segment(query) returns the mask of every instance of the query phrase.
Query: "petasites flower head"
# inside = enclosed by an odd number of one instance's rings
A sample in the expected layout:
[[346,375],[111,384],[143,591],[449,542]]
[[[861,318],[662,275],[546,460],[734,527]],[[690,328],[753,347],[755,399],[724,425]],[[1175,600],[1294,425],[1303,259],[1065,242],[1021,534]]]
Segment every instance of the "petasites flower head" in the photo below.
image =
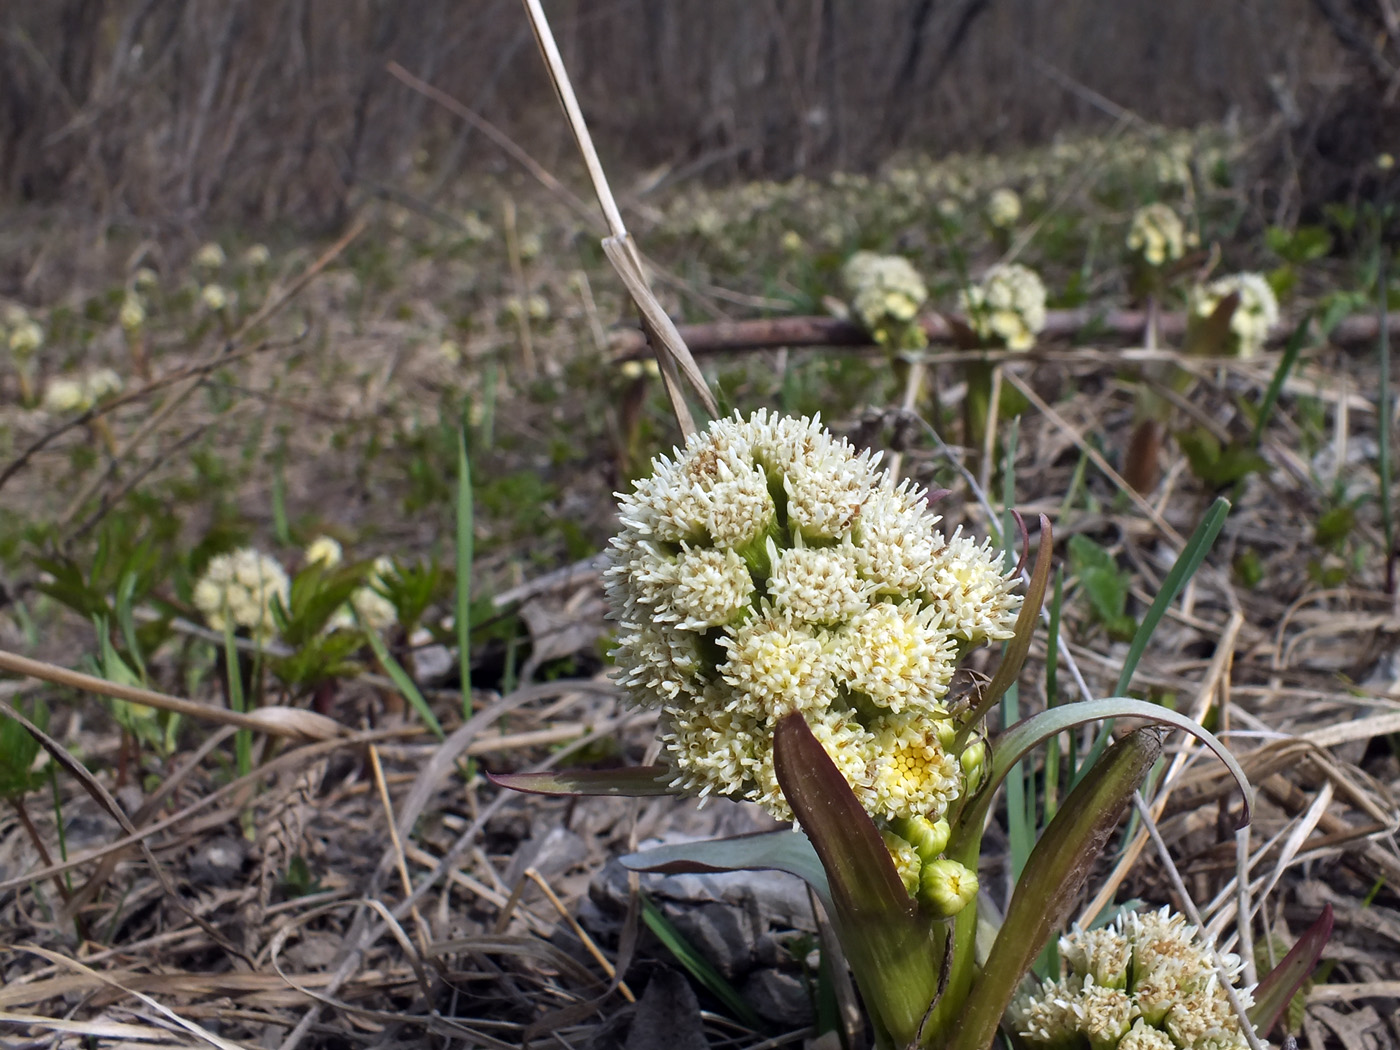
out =
[[997,230],[1008,230],[1020,219],[1022,212],[1021,200],[1014,190],[1003,187],[993,191],[988,199],[985,212],[988,223]]
[[1194,234],[1188,234],[1184,223],[1170,206],[1159,201],[1138,209],[1133,215],[1126,239],[1126,245],[1130,253],[1150,267],[1159,267],[1182,258],[1188,245],[1194,244]]
[[662,709],[663,754],[677,788],[756,801],[781,819],[791,816],[773,772],[772,736],[776,721],[789,712],[800,712],[870,813],[882,821],[915,816],[937,820],[960,793],[963,776],[956,754],[948,754],[950,715],[944,704],[957,660],[971,645],[1008,636],[1020,601],[998,557],[961,536],[943,537],[924,491],[877,470],[878,458],[830,435],[817,420],[759,414],[716,421],[671,456],[657,458],[653,473],[620,498],[621,531],[614,539],[605,584],[617,629],[616,674],[632,703]]
[[1036,335],[1045,328],[1046,320],[1046,290],[1039,276],[1032,270],[1019,264],[997,264],[988,270],[980,283],[959,292],[959,305],[973,331],[986,345],[1003,346],[1011,350],[1027,350],[1034,345]]
[[254,639],[265,642],[276,635],[276,625],[273,610],[274,600],[288,601],[290,583],[286,572],[274,558],[253,548],[244,548],[212,558],[194,589],[193,600],[208,625],[215,630],[246,629]]
[[[1197,939],[1197,929],[1165,907],[1158,912],[1122,914],[1113,925],[1089,932],[1076,928],[1059,942],[1064,975],[1013,1001],[1007,1018],[1023,1045],[1031,1048],[1077,1046],[1123,1050],[1225,1050],[1249,1046],[1209,952]],[[1237,956],[1222,955],[1225,974],[1234,985],[1243,967]],[[1245,1008],[1252,1004],[1251,989],[1236,989]]]
[[1219,279],[1203,287],[1197,286],[1191,293],[1191,323],[1197,325],[1214,314],[1221,301],[1233,294],[1238,295],[1238,303],[1230,319],[1230,345],[1222,349],[1242,358],[1251,357],[1262,348],[1270,331],[1280,320],[1279,304],[1271,285],[1262,274],[1243,272]]
[[909,261],[903,257],[860,251],[852,255],[843,268],[842,278],[849,292],[852,312],[879,345],[892,349],[917,349],[925,345],[926,337],[916,315],[928,296],[926,284]]
[[10,330],[8,344],[10,351],[18,358],[29,358],[44,345],[45,338],[44,330],[37,322],[27,317],[21,317]]

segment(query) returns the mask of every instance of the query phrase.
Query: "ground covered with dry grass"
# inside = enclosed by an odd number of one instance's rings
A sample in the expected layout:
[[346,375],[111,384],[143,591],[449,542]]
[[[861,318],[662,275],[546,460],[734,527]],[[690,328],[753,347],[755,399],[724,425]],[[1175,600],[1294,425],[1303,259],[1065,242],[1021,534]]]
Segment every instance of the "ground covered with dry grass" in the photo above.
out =
[[[487,771],[643,762],[651,753],[656,715],[627,708],[610,681],[598,559],[614,526],[612,496],[678,437],[586,210],[524,175],[507,175],[429,204],[408,190],[364,205],[339,240],[278,243],[227,232],[217,255],[189,236],[143,241],[53,215],[14,214],[4,224],[10,355],[0,376],[0,638],[3,710],[45,726],[61,761],[8,721],[0,743],[0,1022],[13,1046],[229,1042],[270,1047],[441,1045],[799,1046],[826,1015],[819,928],[805,896],[770,878],[722,884],[648,880],[644,904],[608,859],[653,836],[751,831],[769,820],[746,805],[679,800],[549,799],[499,792]],[[955,313],[957,290],[999,258],[1029,263],[1045,277],[1055,324],[1030,352],[997,352],[997,445],[961,446],[965,350],[933,340],[923,390],[906,389],[910,363],[872,346],[694,347],[724,409],[815,413],[857,442],[897,453],[901,472],[936,490],[948,528],[998,529],[1002,503],[1053,520],[1062,573],[1055,606],[1062,646],[1040,634],[1019,691],[1022,709],[1111,694],[1136,626],[1211,500],[1226,494],[1234,506],[1213,549],[1146,649],[1131,691],[1196,716],[1230,743],[1259,791],[1255,825],[1237,854],[1238,803],[1221,768],[1175,737],[1151,798],[1164,841],[1215,935],[1229,936],[1245,899],[1261,966],[1331,903],[1338,920],[1323,966],[1292,1021],[1305,1046],[1382,1047],[1400,1042],[1397,634],[1376,288],[1386,279],[1364,206],[1341,207],[1305,227],[1278,228],[1240,177],[1252,144],[1209,129],[1196,134],[1125,132],[1013,157],[898,161],[878,176],[624,195],[662,299],[680,321],[708,324],[839,312],[841,263],[858,248],[906,254],[928,282],[931,309]],[[1249,358],[1182,355],[1182,291],[1198,273],[1268,270],[1285,312],[1265,351]],[[214,629],[197,607],[197,584],[216,555],[256,546],[296,577],[291,620],[272,631]],[[1134,209],[1157,199],[1173,204],[1199,239],[1163,299],[1159,341],[1122,319],[1131,301],[1122,243]],[[1083,921],[1116,902],[1180,903],[1165,862],[1135,822],[1103,861]],[[1170,406],[1150,485],[1122,480],[1145,389]],[[328,634],[327,617],[369,584],[392,611]],[[341,574],[317,570],[304,549],[321,535],[341,544]],[[87,384],[103,368],[121,380],[83,401],[55,383]],[[1004,188],[1017,193],[1022,213],[1000,226],[987,207]],[[1006,899],[1007,871],[983,874],[992,904]],[[43,339],[30,353],[13,336],[32,319]],[[1285,371],[1283,340],[1311,312]],[[1048,788],[1040,765],[1024,781],[1033,799]]]

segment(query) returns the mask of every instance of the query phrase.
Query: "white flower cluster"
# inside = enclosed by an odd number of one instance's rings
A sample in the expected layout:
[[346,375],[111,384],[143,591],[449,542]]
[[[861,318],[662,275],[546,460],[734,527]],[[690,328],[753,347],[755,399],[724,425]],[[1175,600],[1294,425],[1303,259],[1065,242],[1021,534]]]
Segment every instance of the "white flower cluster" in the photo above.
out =
[[86,411],[107,398],[121,392],[124,384],[119,374],[110,368],[97,368],[80,379],[58,378],[49,382],[45,389],[40,410],[55,415],[62,415],[77,411]]
[[850,294],[852,312],[878,344],[893,349],[916,349],[925,345],[926,338],[916,316],[928,295],[925,283],[909,261],[902,257],[859,250],[848,259],[842,270],[842,279]]
[[10,351],[17,359],[28,359],[43,346],[45,339],[45,332],[40,324],[28,316],[27,312],[21,307],[11,307],[7,312],[6,320],[8,331],[6,342]]
[[1248,358],[1262,349],[1269,332],[1280,320],[1279,304],[1272,288],[1265,277],[1257,273],[1243,272],[1219,279],[1203,287],[1199,286],[1192,291],[1191,310],[1194,324],[1211,316],[1223,299],[1232,294],[1238,294],[1238,303],[1230,320],[1230,332],[1235,344],[1227,349],[1240,357]]
[[989,196],[985,212],[988,223],[994,228],[1000,230],[1009,230],[1021,218],[1022,206],[1020,198],[1013,190],[1004,187],[994,190]]
[[[1017,997],[1008,1011],[1008,1020],[1027,1048],[1085,1045],[1122,1050],[1224,1050],[1249,1046],[1208,951],[1196,941],[1197,928],[1165,907],[1158,912],[1122,914],[1114,925],[1087,932],[1077,928],[1059,942],[1062,962],[1069,972],[1056,981],[1045,980],[1037,991]],[[1221,958],[1232,984],[1237,981],[1242,967],[1237,955],[1225,955]],[[1246,1008],[1253,1002],[1250,989],[1236,990]]]
[[226,262],[226,255],[222,247],[216,242],[209,242],[200,247],[193,258],[193,265],[198,269],[209,271],[216,271],[222,268]]
[[140,295],[134,292],[129,292],[124,298],[118,314],[119,323],[123,330],[129,334],[139,333],[145,323],[147,317],[144,304]]
[[1194,234],[1188,234],[1184,222],[1169,205],[1157,202],[1138,209],[1133,215],[1126,239],[1126,245],[1130,252],[1151,267],[1159,267],[1182,258],[1188,245],[1194,244]]
[[995,550],[960,534],[942,535],[923,491],[875,469],[878,458],[834,438],[816,421],[760,413],[717,421],[620,498],[621,533],[615,538],[605,585],[618,630],[615,656],[620,680],[634,703],[661,708],[665,753],[677,787],[704,795],[714,793],[756,801],[782,820],[791,815],[773,773],[772,731],[780,716],[799,710],[869,811],[877,817],[940,816],[962,787],[958,757],[947,752],[955,727],[942,701],[959,658],[972,646],[1009,637],[1019,600]]
[[993,265],[985,274],[982,282],[958,293],[960,309],[967,315],[968,323],[984,342],[1002,345],[1011,350],[1027,350],[1034,345],[1036,335],[1044,329],[1046,321],[1046,288],[1036,272],[1018,263]]
[[220,313],[231,307],[234,301],[234,295],[221,285],[212,283],[201,288],[200,299],[206,310],[212,313]]
[[193,593],[194,603],[209,626],[218,632],[229,628],[244,629],[257,641],[268,641],[277,634],[273,608],[274,598],[284,603],[288,600],[290,585],[286,572],[274,558],[253,548],[243,548],[211,559]]
[[[327,625],[329,629],[353,629],[357,622],[366,630],[381,633],[393,626],[399,618],[394,604],[382,593],[387,578],[394,570],[392,560],[385,556],[375,560],[374,570],[369,580],[353,592],[347,605],[336,611]],[[331,569],[343,562],[343,551],[340,543],[331,537],[323,535],[318,537],[307,546],[304,555],[307,566],[320,563]]]

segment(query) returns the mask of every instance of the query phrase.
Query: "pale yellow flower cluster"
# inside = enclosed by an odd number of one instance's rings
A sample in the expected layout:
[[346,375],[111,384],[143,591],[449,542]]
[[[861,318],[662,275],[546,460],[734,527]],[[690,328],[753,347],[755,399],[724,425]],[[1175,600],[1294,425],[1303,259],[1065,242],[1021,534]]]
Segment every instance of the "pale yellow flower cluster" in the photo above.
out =
[[[387,578],[394,570],[392,560],[385,556],[375,560],[374,570],[369,580],[352,593],[347,605],[336,611],[327,625],[329,629],[353,629],[357,622],[366,630],[381,634],[397,622],[398,616],[396,607],[382,592]],[[333,568],[343,562],[343,550],[341,544],[332,537],[322,535],[313,540],[304,551],[306,565],[322,564],[327,568]]]
[[140,331],[146,322],[146,312],[144,304],[139,294],[133,292],[127,294],[124,298],[118,314],[119,324],[126,333],[135,333]]
[[902,257],[859,250],[848,259],[842,270],[842,278],[850,294],[852,312],[878,344],[893,349],[916,349],[925,345],[926,337],[917,322],[917,314],[928,295],[925,283],[909,261]]
[[716,421],[619,499],[621,525],[605,580],[617,632],[617,675],[634,703],[661,709],[664,756],[680,789],[753,800],[781,819],[791,816],[773,771],[772,731],[780,716],[799,710],[871,814],[883,819],[940,816],[962,788],[958,755],[949,753],[955,726],[944,703],[956,662],[972,646],[1009,637],[1019,600],[995,550],[958,534],[943,536],[924,491],[876,469],[877,458],[833,437],[816,421],[760,413]]
[[200,247],[193,258],[193,265],[199,269],[209,271],[216,271],[222,268],[226,262],[226,255],[222,247],[216,242],[209,242]]
[[1032,270],[1018,263],[993,265],[986,273],[980,283],[959,292],[959,304],[973,330],[986,343],[1017,351],[1030,349],[1034,344],[1036,335],[1045,328],[1046,320],[1046,289],[1039,276]]
[[57,378],[47,383],[40,407],[42,411],[55,415],[62,415],[77,411],[86,411],[107,398],[121,392],[124,385],[120,375],[110,368],[103,367],[93,370],[80,379],[66,378]]
[[193,593],[194,604],[213,630],[245,629],[254,640],[267,641],[277,634],[273,605],[275,599],[284,603],[288,600],[290,585],[286,572],[274,558],[253,548],[243,548],[211,559]]
[[1152,267],[1159,267],[1182,258],[1188,246],[1195,243],[1194,234],[1189,234],[1182,220],[1169,205],[1157,202],[1138,209],[1133,215],[1126,239],[1126,245],[1130,252]]
[[30,357],[42,347],[45,340],[45,334],[42,327],[21,310],[16,312],[9,328],[7,343],[12,354],[21,359]]
[[[1111,926],[1088,932],[1077,929],[1060,941],[1060,952],[1066,975],[1014,1000],[1007,1018],[1025,1045],[1032,1048],[1083,1045],[1121,1050],[1225,1050],[1248,1045],[1209,952],[1196,940],[1197,929],[1165,907],[1157,912],[1124,914]],[[1238,980],[1242,967],[1237,956],[1223,955],[1222,961],[1232,984]],[[1246,1008],[1253,1002],[1250,989],[1236,990]]]
[[1008,230],[1016,224],[1022,215],[1022,202],[1014,190],[1003,187],[995,190],[989,196],[985,212],[988,223],[994,228],[1000,230]]
[[1253,356],[1262,348],[1270,331],[1280,320],[1279,304],[1271,286],[1262,274],[1243,272],[1219,279],[1204,286],[1197,286],[1191,294],[1191,310],[1194,317],[1202,319],[1210,317],[1223,299],[1232,294],[1238,293],[1239,301],[1230,321],[1230,333],[1235,342],[1230,349],[1239,356],[1245,358]]

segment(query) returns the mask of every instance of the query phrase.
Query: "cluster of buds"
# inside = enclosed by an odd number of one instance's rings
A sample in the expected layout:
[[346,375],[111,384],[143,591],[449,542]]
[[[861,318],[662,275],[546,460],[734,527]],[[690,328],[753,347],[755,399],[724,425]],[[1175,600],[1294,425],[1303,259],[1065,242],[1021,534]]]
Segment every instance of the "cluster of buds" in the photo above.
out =
[[[1055,1048],[1085,1045],[1106,1050],[1225,1050],[1249,1046],[1209,951],[1198,942],[1196,927],[1165,907],[1158,912],[1124,914],[1111,926],[1087,932],[1077,928],[1059,942],[1064,975],[1013,1001],[1007,1016],[1011,1027],[1026,1048]],[[1237,956],[1225,955],[1221,960],[1226,975],[1234,985],[1243,967]],[[1250,989],[1236,991],[1244,1007],[1253,1003]]]
[[1243,272],[1219,279],[1207,285],[1194,287],[1190,299],[1190,314],[1187,344],[1201,347],[1201,333],[1207,331],[1206,322],[1213,318],[1222,301],[1231,296],[1236,296],[1236,303],[1230,318],[1228,333],[1224,333],[1224,346],[1203,346],[1205,352],[1248,358],[1256,354],[1263,346],[1270,331],[1280,320],[1279,304],[1272,287],[1262,274]]
[[1188,248],[1196,243],[1195,232],[1188,232],[1182,220],[1169,205],[1158,202],[1140,208],[1133,214],[1126,240],[1126,247],[1135,260],[1152,268],[1158,268],[1181,259]]
[[41,405],[43,411],[53,415],[65,415],[73,412],[86,411],[122,390],[124,385],[119,373],[106,367],[93,370],[81,378],[57,378],[49,382],[45,390]]
[[1011,189],[1003,187],[993,191],[988,199],[985,211],[987,221],[994,229],[1003,231],[1010,230],[1019,220],[1022,214],[1022,204],[1019,196]]
[[290,583],[285,570],[274,558],[253,548],[245,548],[211,558],[193,593],[194,603],[209,626],[216,631],[244,629],[256,641],[267,641],[276,636],[277,630],[274,603],[279,601],[285,605],[289,597]]
[[212,273],[220,270],[226,265],[226,255],[222,247],[216,242],[209,242],[200,247],[193,258],[193,264],[196,269]]
[[946,843],[920,830],[937,824],[965,788],[969,767],[977,774],[981,743],[959,753],[960,725],[944,702],[957,663],[973,647],[1010,637],[1020,599],[997,551],[957,531],[945,536],[923,490],[877,470],[878,457],[832,437],[816,419],[773,417],[762,411],[751,417],[717,420],[620,499],[621,532],[615,539],[605,585],[618,630],[614,659],[631,703],[660,709],[663,752],[675,789],[754,801],[780,820],[792,817],[774,770],[773,731],[782,716],[799,712],[886,837],[908,886],[953,911],[977,892],[975,874],[951,862],[935,864]]
[[1023,265],[1011,263],[993,266],[985,274],[982,281],[959,293],[959,304],[974,332],[985,344],[1002,346],[1014,351],[1027,350],[1034,345],[1036,335],[1044,329],[1046,322],[1046,289],[1038,274]]
[[917,321],[917,313],[929,295],[925,283],[913,266],[903,257],[860,251],[851,256],[843,267],[842,278],[849,292],[852,312],[878,344],[892,350],[918,349],[926,345],[926,335]]
[[25,360],[31,357],[43,346],[45,339],[44,328],[21,307],[13,306],[8,309],[5,317],[7,334],[6,342],[11,353],[18,359]]
[[147,315],[144,303],[140,295],[134,291],[128,293],[124,298],[118,314],[119,324],[129,338],[138,335],[145,324]]
[[[329,622],[328,629],[353,629],[357,622],[366,630],[378,633],[386,631],[398,621],[397,607],[382,593],[394,571],[393,561],[387,557],[380,557],[375,561],[372,575],[368,581],[352,593],[348,605],[336,611]],[[319,564],[326,568],[332,568],[343,563],[343,550],[341,544],[331,537],[323,535],[312,541],[303,553],[307,566]]]

